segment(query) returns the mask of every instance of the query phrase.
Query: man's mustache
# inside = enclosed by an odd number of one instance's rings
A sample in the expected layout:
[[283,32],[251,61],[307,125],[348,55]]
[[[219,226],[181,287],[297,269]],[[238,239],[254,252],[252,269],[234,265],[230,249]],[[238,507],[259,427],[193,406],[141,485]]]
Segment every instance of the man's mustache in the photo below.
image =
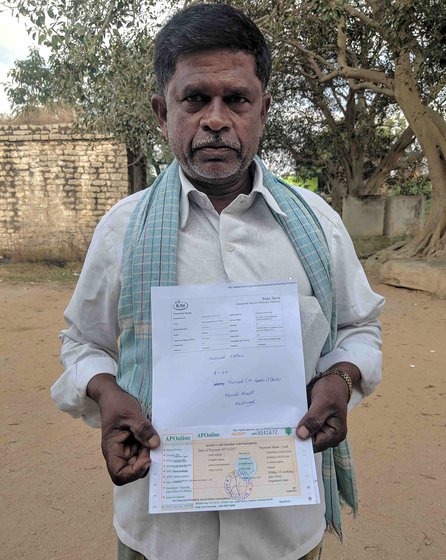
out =
[[231,140],[228,140],[221,136],[217,134],[209,137],[207,137],[193,143],[192,146],[192,151],[194,151],[205,148],[228,148],[240,152],[241,148],[240,144]]

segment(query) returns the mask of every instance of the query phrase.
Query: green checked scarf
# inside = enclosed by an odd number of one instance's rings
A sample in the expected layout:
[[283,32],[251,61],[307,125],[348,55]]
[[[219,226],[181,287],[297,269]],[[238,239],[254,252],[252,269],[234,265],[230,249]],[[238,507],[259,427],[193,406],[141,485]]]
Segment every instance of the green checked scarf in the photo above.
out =
[[[120,386],[138,399],[147,415],[151,412],[152,379],[151,330],[151,287],[176,285],[176,255],[181,185],[179,175],[179,163],[175,160],[155,181],[151,188],[147,189],[132,214],[127,230],[124,242],[121,292],[118,311],[121,334],[120,339],[120,354],[117,381]],[[311,209],[292,187],[270,173],[260,159],[256,158],[263,171],[263,183],[270,192],[286,217],[273,212],[276,219],[287,234],[304,268],[320,306],[331,327],[330,333],[324,345],[322,355],[332,351],[335,342],[337,327],[330,254],[322,228]],[[342,539],[341,513],[340,502],[347,503],[355,513],[357,509],[356,483],[349,446],[346,440],[337,447],[323,452],[323,475],[326,505],[327,528],[335,531]]]

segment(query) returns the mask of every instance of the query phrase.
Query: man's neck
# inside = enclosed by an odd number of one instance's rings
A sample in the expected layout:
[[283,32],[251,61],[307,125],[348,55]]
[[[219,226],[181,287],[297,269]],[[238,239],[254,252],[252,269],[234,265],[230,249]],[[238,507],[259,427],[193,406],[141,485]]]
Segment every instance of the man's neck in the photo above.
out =
[[241,194],[245,194],[247,195],[251,192],[253,184],[255,169],[253,163],[239,180],[233,183],[226,185],[211,185],[190,180],[196,189],[206,194],[214,207],[219,214]]

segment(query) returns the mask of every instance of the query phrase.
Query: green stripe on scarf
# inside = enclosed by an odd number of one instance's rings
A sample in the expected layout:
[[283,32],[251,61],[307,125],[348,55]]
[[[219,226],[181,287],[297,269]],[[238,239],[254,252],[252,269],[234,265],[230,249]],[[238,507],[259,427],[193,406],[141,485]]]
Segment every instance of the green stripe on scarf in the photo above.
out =
[[[120,354],[117,381],[120,386],[138,399],[147,415],[151,412],[152,377],[151,324],[151,287],[176,285],[176,256],[181,185],[179,174],[179,163],[175,160],[155,181],[151,188],[147,189],[132,214],[124,240],[121,291],[118,312],[120,328]],[[256,158],[263,171],[263,184],[269,190],[286,217],[274,213],[275,218],[287,234],[303,266],[323,312],[331,326],[330,333],[324,345],[323,354],[330,352],[335,345],[337,324],[330,254],[322,228],[312,210],[293,188],[270,173],[260,159]],[[350,506],[355,514],[357,510],[357,498],[354,471],[348,441],[344,440],[338,447],[323,452],[323,476],[326,506],[327,528],[334,530],[342,539],[341,501]]]

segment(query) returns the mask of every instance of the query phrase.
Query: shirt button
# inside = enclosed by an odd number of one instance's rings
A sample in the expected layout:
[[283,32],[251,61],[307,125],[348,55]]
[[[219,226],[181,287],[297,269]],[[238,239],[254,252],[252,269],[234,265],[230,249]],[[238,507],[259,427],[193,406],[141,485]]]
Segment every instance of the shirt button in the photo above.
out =
[[226,246],[225,245],[227,251],[231,252],[235,249],[234,248],[233,244],[229,243],[227,243]]

